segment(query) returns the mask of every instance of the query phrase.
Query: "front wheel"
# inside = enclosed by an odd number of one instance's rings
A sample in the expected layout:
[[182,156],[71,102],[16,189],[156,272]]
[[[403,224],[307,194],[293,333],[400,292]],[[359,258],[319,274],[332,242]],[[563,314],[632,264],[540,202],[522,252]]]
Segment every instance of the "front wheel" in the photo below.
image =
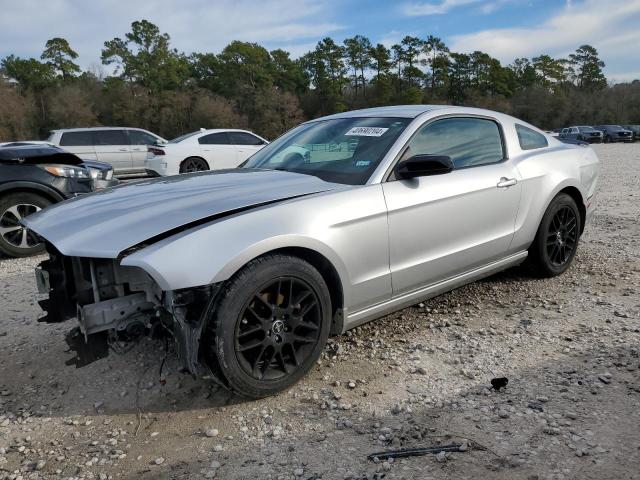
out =
[[40,238],[27,228],[22,226],[20,222],[23,218],[44,208],[51,204],[49,200],[37,194],[29,192],[20,192],[10,194],[0,198],[0,253],[13,257],[24,257],[44,252],[45,247]]
[[581,217],[576,203],[571,196],[561,193],[554,198],[543,216],[534,241],[529,250],[529,255],[534,267],[542,276],[551,277],[561,274],[569,268],[575,256],[581,231]]
[[214,373],[220,374],[230,389],[241,395],[251,398],[260,398],[277,393],[291,386],[309,371],[320,355],[329,335],[331,319],[331,299],[323,278],[315,268],[300,258],[278,254],[264,256],[249,263],[228,282],[216,303],[207,314],[207,326],[201,343],[206,361]]
[[209,170],[209,165],[204,159],[196,157],[189,157],[183,161],[180,165],[179,173],[190,173]]

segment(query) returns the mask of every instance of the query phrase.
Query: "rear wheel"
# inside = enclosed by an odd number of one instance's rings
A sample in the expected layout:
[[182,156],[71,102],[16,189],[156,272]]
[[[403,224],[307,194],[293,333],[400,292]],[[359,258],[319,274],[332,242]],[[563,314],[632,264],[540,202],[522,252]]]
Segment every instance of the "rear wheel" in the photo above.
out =
[[250,262],[229,281],[216,304],[208,314],[207,327],[202,343],[206,360],[214,372],[221,375],[228,386],[237,393],[247,397],[258,398],[274,394],[291,386],[310,370],[319,357],[328,337],[331,320],[331,302],[327,287],[321,275],[308,263],[296,257],[283,255],[269,255]]
[[544,215],[533,243],[529,250],[530,258],[535,268],[542,276],[551,277],[561,274],[569,268],[576,254],[581,230],[581,218],[577,205],[571,196],[563,193],[554,198]]
[[189,173],[201,171],[205,171],[209,170],[209,166],[207,162],[203,159],[198,157],[189,157],[182,162],[180,166],[179,173]]
[[49,200],[39,195],[28,192],[11,193],[4,197],[0,198],[0,253],[14,257],[24,257],[37,254],[44,251],[44,245],[36,234],[21,225],[20,222],[23,218],[40,210],[51,204]]

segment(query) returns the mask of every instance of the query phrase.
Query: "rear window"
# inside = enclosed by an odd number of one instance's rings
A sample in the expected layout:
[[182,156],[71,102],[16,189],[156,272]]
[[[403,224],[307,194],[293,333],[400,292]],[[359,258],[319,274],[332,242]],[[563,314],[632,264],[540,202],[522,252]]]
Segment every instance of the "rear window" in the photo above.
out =
[[103,146],[112,145],[128,145],[129,143],[128,137],[126,135],[124,130],[99,130],[93,132],[95,143],[95,145]]
[[263,140],[251,134],[244,132],[229,132],[231,140],[234,145],[252,145],[256,146],[264,144]]
[[227,133],[222,132],[220,133],[215,133],[203,136],[198,139],[199,144],[220,145],[227,145],[231,143],[228,137]]
[[520,125],[516,124],[516,129],[520,146],[524,150],[529,150],[534,149],[543,148],[548,146],[548,142],[545,136],[527,127]]
[[62,134],[60,141],[60,146],[93,146],[93,136],[91,131],[79,131],[77,132],[67,132]]

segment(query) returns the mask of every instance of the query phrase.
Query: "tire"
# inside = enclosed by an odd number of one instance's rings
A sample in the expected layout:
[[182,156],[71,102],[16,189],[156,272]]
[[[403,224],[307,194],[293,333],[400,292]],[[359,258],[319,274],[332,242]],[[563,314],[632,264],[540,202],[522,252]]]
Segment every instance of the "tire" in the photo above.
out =
[[201,343],[205,360],[211,369],[229,389],[240,395],[250,398],[260,398],[281,392],[295,383],[310,370],[321,354],[329,335],[331,320],[331,300],[325,281],[318,271],[304,260],[293,256],[275,254],[264,256],[250,262],[228,281],[215,303],[207,313],[207,322]]
[[20,226],[18,222],[23,218],[50,205],[51,201],[40,195],[29,192],[19,192],[9,194],[0,198],[0,253],[13,257],[25,257],[42,253],[45,249],[44,243],[41,242],[34,233],[25,228]]
[[573,198],[566,194],[562,193],[554,198],[545,213],[540,224],[533,243],[529,249],[530,262],[539,275],[545,277],[553,277],[561,274],[569,268],[576,254],[582,226],[582,221],[579,210]]
[[206,171],[210,170],[208,163],[204,159],[197,157],[189,157],[180,163],[179,173],[190,173],[202,171]]

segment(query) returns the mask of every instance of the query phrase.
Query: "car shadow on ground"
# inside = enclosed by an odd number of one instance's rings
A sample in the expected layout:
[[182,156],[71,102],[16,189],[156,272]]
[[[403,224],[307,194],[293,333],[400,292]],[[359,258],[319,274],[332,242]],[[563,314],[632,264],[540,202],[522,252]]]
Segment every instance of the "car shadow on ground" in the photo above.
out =
[[[16,348],[3,350],[7,353],[0,359],[0,372],[8,372],[0,382],[0,388],[14,393],[5,398],[4,408],[10,411],[17,408],[48,416],[60,416],[110,414],[136,414],[140,412],[173,412],[223,407],[244,402],[248,399],[233,394],[204,372],[199,378],[181,371],[172,343],[146,337],[126,351],[116,352],[111,350],[108,356],[78,369],[72,364],[75,353],[71,351],[63,338],[77,324],[72,320],[59,324],[43,324],[36,321],[42,314],[36,302],[39,297],[34,294],[29,304],[16,310],[24,311],[24,320],[14,325],[0,324],[0,347],[13,345],[9,333],[25,338]],[[522,268],[516,267],[481,280],[490,283],[517,282],[531,278]],[[427,306],[438,302],[441,296],[425,302]],[[339,336],[334,339],[339,342],[344,338]]]

